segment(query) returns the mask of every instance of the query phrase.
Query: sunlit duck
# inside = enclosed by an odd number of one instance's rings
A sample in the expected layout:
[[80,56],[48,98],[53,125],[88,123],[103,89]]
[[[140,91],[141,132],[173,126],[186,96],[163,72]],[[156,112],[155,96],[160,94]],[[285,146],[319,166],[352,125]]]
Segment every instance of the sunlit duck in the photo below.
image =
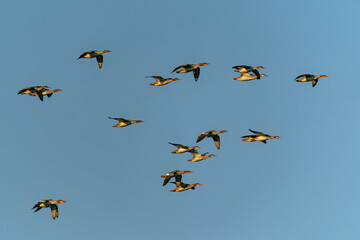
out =
[[[178,73],[185,73],[193,71],[194,77],[196,82],[198,80],[200,73],[200,66],[210,65],[208,64],[210,63],[200,63],[198,64],[185,64],[177,67],[171,72],[174,72],[175,70]],[[177,69],[181,69],[179,70]]]
[[199,153],[195,150],[190,150],[192,151],[188,151],[193,155],[193,158],[187,161],[189,161],[196,162],[201,161],[208,158],[217,156],[213,154],[208,155],[207,156],[208,152],[200,154],[201,153]]
[[214,141],[217,148],[218,149],[220,149],[220,136],[219,138],[218,134],[228,132],[227,130],[218,131],[212,130],[205,132],[198,136],[198,138],[196,142],[196,143],[200,141],[205,138],[209,137],[213,138]]
[[296,81],[299,82],[307,82],[311,81],[312,83],[313,88],[317,83],[319,78],[322,77],[329,77],[325,75],[318,75],[306,74],[302,74],[295,78]]
[[178,170],[173,170],[175,171],[172,171],[166,174],[161,176],[161,177],[165,178],[163,184],[164,187],[169,181],[172,177],[175,177],[176,182],[181,182],[182,176],[182,174],[187,173],[192,173],[192,171],[186,170],[182,171]]
[[43,100],[43,96],[47,96],[49,99],[55,91],[56,92],[62,91],[61,89],[57,89],[51,90],[47,89],[43,89],[38,91],[37,91],[30,94],[30,96],[38,96],[42,102]]
[[125,127],[132,124],[136,123],[140,123],[144,121],[140,120],[129,120],[122,118],[116,118],[108,117],[109,119],[113,119],[118,121],[120,122],[116,124],[112,127]]
[[103,58],[102,54],[105,53],[112,52],[109,50],[105,50],[103,51],[90,51],[84,52],[84,53],[80,55],[78,59],[83,58],[92,58],[96,57],[98,64],[98,65],[101,70],[103,62]]
[[62,200],[55,200],[55,201],[51,199],[49,199],[40,201],[37,204],[36,203],[32,209],[36,208],[35,212],[39,211],[40,209],[50,207],[53,219],[58,218],[58,206],[55,204],[66,203],[66,201]]
[[240,65],[236,66],[231,67],[235,69],[236,69],[235,72],[246,73],[253,72],[256,76],[259,80],[261,76],[260,75],[257,69],[265,69],[264,67],[260,66],[255,67],[244,65]]
[[34,86],[30,87],[24,88],[17,93],[19,94],[30,94],[35,92],[38,91],[45,89],[49,89],[51,87],[45,86]]
[[250,129],[248,130],[255,134],[256,135],[250,135],[242,136],[243,139],[244,137],[243,141],[253,142],[254,141],[260,141],[266,144],[266,140],[271,139],[277,139],[281,137],[277,136],[272,136],[265,134],[261,132],[254,131]]
[[183,144],[177,144],[169,142],[169,144],[170,144],[177,147],[178,148],[170,153],[182,153],[189,152],[191,150],[195,149],[199,149],[199,147],[197,146],[192,147],[181,145]]
[[248,73],[241,73],[241,75],[239,77],[235,78],[232,79],[242,81],[247,81],[256,79],[260,79],[260,77],[266,77],[269,75],[262,74],[258,75],[260,76],[258,77],[255,75]]
[[162,86],[174,81],[178,81],[181,79],[175,78],[166,78],[166,79],[160,76],[147,76],[147,78],[153,78],[157,81],[153,83],[150,83],[150,85],[157,86]]
[[189,189],[195,190],[195,187],[198,186],[202,186],[202,184],[198,183],[191,184],[187,184],[182,182],[170,182],[176,184],[176,188],[175,188],[169,191],[174,192],[178,192],[185,191]]

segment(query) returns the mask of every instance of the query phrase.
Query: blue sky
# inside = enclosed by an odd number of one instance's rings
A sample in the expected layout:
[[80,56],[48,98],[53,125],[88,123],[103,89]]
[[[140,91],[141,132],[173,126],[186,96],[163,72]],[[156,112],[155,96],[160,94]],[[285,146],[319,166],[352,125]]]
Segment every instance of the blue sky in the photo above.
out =
[[[5,1],[1,3],[0,13],[2,62],[1,101],[2,105],[0,183],[2,190],[0,224],[0,239],[158,239],[248,239],[252,240],[359,239],[360,197],[358,189],[360,164],[357,148],[358,123],[360,119],[357,72],[360,31],[357,27],[359,3],[355,1],[223,1],[107,1],[91,1]],[[199,134],[212,129],[230,131],[221,135],[221,149],[217,150],[210,138],[197,143],[200,151],[218,155],[198,163],[188,162],[190,154],[170,154],[175,149],[168,141],[193,146]],[[162,187],[161,175],[176,169],[194,171],[183,176],[183,182],[204,184],[194,190],[177,193],[168,192],[173,186]],[[267,67],[260,72],[270,76],[257,81],[242,82],[231,80],[237,76],[230,67],[241,64]],[[35,97],[16,95],[21,88],[44,85],[64,90],[41,102]],[[49,208],[34,213],[30,210],[37,201],[50,198],[67,200],[59,206],[59,219],[52,220]],[[266,144],[242,142],[240,137],[249,134],[248,128],[281,137]],[[209,62],[202,68],[199,80],[195,82],[192,75],[170,73],[181,64]],[[103,69],[99,70],[95,59],[77,59],[85,50],[112,50],[104,55]],[[312,88],[310,83],[297,83],[293,78],[304,73],[329,75]],[[149,74],[182,79],[162,87],[150,86]],[[107,117],[121,117],[145,122],[122,128],[112,128],[116,122]]]

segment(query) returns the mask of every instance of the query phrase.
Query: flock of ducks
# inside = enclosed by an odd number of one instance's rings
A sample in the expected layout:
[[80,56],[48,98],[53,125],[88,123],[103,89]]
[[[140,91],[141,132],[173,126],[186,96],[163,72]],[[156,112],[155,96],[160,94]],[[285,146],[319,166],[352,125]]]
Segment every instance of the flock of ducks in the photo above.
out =
[[[164,178],[163,187],[173,178],[175,178],[175,182],[170,182],[177,186],[169,191],[174,192],[182,192],[190,189],[194,190],[198,186],[203,186],[199,183],[189,184],[182,182],[182,174],[189,173],[193,173],[188,170],[181,171],[179,170],[175,170],[160,176]],[[233,80],[248,81],[258,79],[262,77],[267,77],[267,75],[259,73],[258,69],[266,69],[260,65],[255,67],[244,65],[233,66],[234,71],[240,73],[241,75]],[[217,155],[211,154],[207,156],[208,152],[200,153],[195,149],[199,149],[198,145],[190,147],[180,144],[168,142],[168,143],[178,148],[170,153],[179,154],[189,152],[193,157],[187,161],[196,162],[212,157]],[[31,96],[38,96],[41,101],[43,101],[44,96],[51,97],[53,93],[61,91],[63,90],[59,89],[50,90],[50,87],[46,86],[34,86],[32,87],[27,87],[19,91],[18,94],[28,94]],[[50,207],[53,219],[58,218],[58,204],[67,202],[63,200],[56,200],[48,199],[46,200],[42,200],[35,204],[33,208],[36,212],[43,208],[47,208]],[[200,67],[202,66],[209,65],[209,63],[200,63],[198,64],[185,64],[177,67],[171,72],[182,73],[194,72],[193,73],[195,81],[197,81],[200,75]],[[266,144],[267,140],[281,138],[278,136],[272,136],[256,131],[250,129],[248,130],[254,134],[242,136],[243,141],[251,142],[258,141]],[[219,134],[229,132],[226,130],[217,131],[215,130],[211,130],[203,133],[197,137],[196,144],[206,138],[212,138],[217,149],[220,150],[220,139]],[[101,70],[103,63],[103,58],[102,54],[112,52],[109,50],[105,50],[103,51],[87,51],[80,55],[78,59],[83,58],[96,58],[99,67]],[[302,74],[294,79],[298,82],[312,82],[313,88],[317,83],[319,78],[328,76],[322,75]],[[147,78],[154,78],[155,82],[149,84],[155,86],[162,86],[181,79],[176,78],[164,78],[160,76],[147,76]],[[140,120],[130,120],[122,118],[118,118],[108,117],[119,122],[112,127],[125,127],[135,123],[140,123],[144,121]]]

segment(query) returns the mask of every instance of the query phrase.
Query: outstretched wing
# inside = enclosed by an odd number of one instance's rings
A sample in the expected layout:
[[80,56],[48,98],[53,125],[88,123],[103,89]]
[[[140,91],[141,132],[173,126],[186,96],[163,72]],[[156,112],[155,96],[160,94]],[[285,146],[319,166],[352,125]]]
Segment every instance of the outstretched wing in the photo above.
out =
[[97,56],[96,57],[98,64],[98,65],[101,70],[103,62],[103,57],[101,54]]
[[177,147],[183,147],[183,145],[179,144],[177,144],[169,142],[169,144],[170,144]]
[[257,79],[260,79],[260,75],[258,71],[259,70],[254,69],[252,72],[257,76]]
[[220,149],[220,137],[217,135],[213,135],[212,137],[214,141],[217,148],[218,149]]
[[206,134],[202,133],[202,134],[198,136],[196,143],[202,140],[206,137]]
[[56,204],[52,204],[50,207],[51,209],[52,217],[53,219],[58,218],[58,208]]
[[173,72],[185,66],[186,65],[181,65],[177,67],[172,71]]
[[266,135],[261,132],[254,131],[250,129],[248,130],[250,131],[258,136],[264,135]]
[[315,87],[316,83],[317,85],[318,79],[314,79],[312,82],[312,87]]
[[297,76],[295,79],[295,80],[300,78],[303,77],[307,77],[305,78],[310,77],[311,77],[311,74],[304,74]]
[[196,82],[198,80],[200,73],[200,68],[197,68],[193,70],[193,72],[195,80]]

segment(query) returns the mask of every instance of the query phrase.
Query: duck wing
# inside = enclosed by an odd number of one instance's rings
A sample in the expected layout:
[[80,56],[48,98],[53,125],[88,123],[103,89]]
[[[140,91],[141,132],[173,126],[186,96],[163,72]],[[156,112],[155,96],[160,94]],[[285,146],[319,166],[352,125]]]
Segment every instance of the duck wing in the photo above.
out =
[[257,76],[257,79],[260,79],[260,75],[258,71],[259,70],[254,69],[252,72]]
[[198,136],[196,143],[204,139],[207,135],[208,134],[203,133],[202,134]]
[[199,77],[200,73],[200,68],[197,68],[193,70],[194,77],[195,81],[197,81]]
[[175,68],[172,72],[173,72],[187,65],[186,63],[185,65],[181,65]]
[[58,217],[58,206],[55,204],[53,204],[49,207],[51,208],[52,218],[54,219]]
[[308,74],[304,74],[297,76],[295,79],[295,80],[300,78],[302,77],[309,78],[307,77],[311,77],[314,75]]
[[312,87],[315,87],[316,83],[317,85],[318,79],[313,79],[312,82]]
[[98,64],[98,65],[101,70],[103,62],[103,57],[101,54],[97,56],[96,57]]
[[261,136],[266,135],[261,132],[254,131],[250,129],[248,130],[250,131],[258,136]]
[[179,148],[180,147],[185,147],[183,145],[179,144],[177,144],[169,142],[169,144],[170,144]]
[[220,137],[217,135],[213,135],[212,137],[214,141],[217,148],[218,149],[220,149]]

